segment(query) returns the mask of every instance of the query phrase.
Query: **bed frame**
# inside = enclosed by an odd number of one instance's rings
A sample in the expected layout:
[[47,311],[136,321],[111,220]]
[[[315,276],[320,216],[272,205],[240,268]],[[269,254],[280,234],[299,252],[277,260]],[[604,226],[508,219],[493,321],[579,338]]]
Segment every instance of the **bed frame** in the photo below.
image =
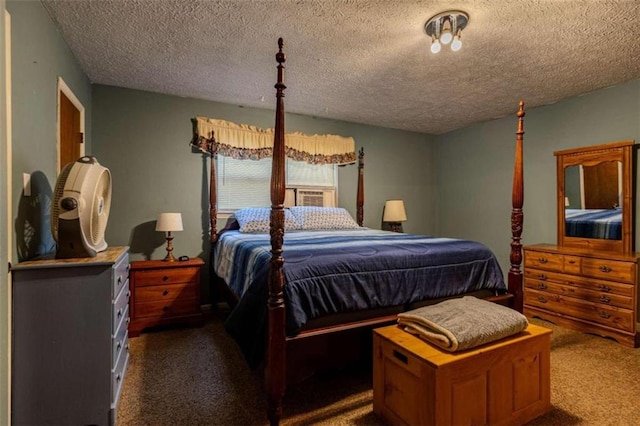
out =
[[[283,51],[283,39],[279,38],[278,43],[279,49],[276,55],[277,66],[276,101],[276,110],[270,193],[271,199],[270,233],[272,258],[270,262],[269,281],[267,345],[265,369],[268,405],[268,418],[272,425],[279,424],[282,414],[282,401],[287,381],[286,367],[287,353],[287,343],[305,338],[395,322],[397,318],[395,314],[321,327],[303,331],[293,337],[287,336],[285,330],[285,306],[283,292],[284,281],[283,266],[284,211],[285,185],[285,147],[284,72],[285,55]],[[515,165],[512,195],[512,209],[511,222],[512,238],[510,254],[511,267],[508,273],[508,294],[491,297],[488,299],[523,312],[523,279],[521,270],[522,256],[521,238],[523,219],[523,152],[522,148],[524,131],[523,124],[524,104],[521,100],[517,114],[518,120],[516,136]],[[215,163],[214,158],[217,153],[210,149],[211,162],[210,173],[210,240],[212,248],[218,240],[217,223],[217,197]],[[364,208],[364,150],[360,149],[358,157],[357,214],[356,219],[358,225],[363,226]],[[216,274],[211,270],[212,282]]]

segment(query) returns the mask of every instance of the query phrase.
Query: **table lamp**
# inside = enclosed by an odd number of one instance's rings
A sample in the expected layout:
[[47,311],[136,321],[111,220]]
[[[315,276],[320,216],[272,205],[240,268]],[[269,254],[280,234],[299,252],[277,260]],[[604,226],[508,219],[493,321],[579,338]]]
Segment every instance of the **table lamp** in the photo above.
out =
[[172,253],[173,249],[172,242],[173,238],[171,233],[177,231],[182,231],[183,227],[181,213],[161,213],[158,217],[156,227],[156,231],[166,232],[167,247],[166,248],[167,254],[163,261],[174,261],[176,260]]
[[385,204],[383,217],[383,221],[389,223],[389,229],[394,232],[402,232],[402,226],[401,222],[406,221],[407,219],[406,213],[403,200],[388,200]]

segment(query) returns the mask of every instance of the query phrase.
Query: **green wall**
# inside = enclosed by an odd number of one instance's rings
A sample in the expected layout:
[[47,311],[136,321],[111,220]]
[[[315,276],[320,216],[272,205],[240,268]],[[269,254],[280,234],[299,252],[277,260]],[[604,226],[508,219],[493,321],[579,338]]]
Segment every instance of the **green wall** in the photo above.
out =
[[4,200],[0,204],[0,424],[8,424],[10,420],[8,414],[8,403],[9,389],[8,385],[9,359],[9,304],[8,297],[9,290],[7,265],[8,253],[7,255],[8,235],[6,227],[8,213],[6,199],[7,199],[8,165],[6,146],[6,116],[5,63],[5,0],[0,0],[0,10],[3,14],[0,18],[0,200]]
[[[106,239],[110,245],[130,245],[132,259],[162,259],[166,253],[164,235],[154,231],[156,216],[162,212],[182,212],[185,231],[174,233],[174,254],[208,257],[208,157],[189,148],[193,128],[191,119],[199,115],[268,128],[274,125],[275,115],[273,110],[250,108],[115,87],[93,85],[93,154],[112,172],[113,194]],[[286,130],[310,133],[329,133],[355,137],[356,146],[365,148],[365,226],[380,228],[384,201],[393,198],[404,198],[409,219],[404,226],[406,232],[431,234],[435,232],[435,199],[433,149],[430,136],[422,134],[292,114],[286,115]],[[339,204],[345,207],[355,216],[356,202],[357,165],[339,167]],[[203,300],[207,300],[208,285],[203,284]]]
[[[30,1],[0,1],[1,10],[7,10],[11,16],[12,136],[12,158],[6,159],[5,141],[0,139],[0,199],[7,200],[7,181],[5,161],[10,161],[12,168],[12,212],[7,212],[7,203],[3,202],[0,211],[0,274],[2,281],[0,288],[0,424],[5,424],[8,413],[8,321],[10,313],[4,308],[9,308],[6,257],[15,262],[50,251],[53,247],[49,221],[52,188],[55,184],[57,163],[56,139],[57,103],[57,80],[60,75],[85,107],[87,152],[91,146],[91,85],[40,2]],[[0,26],[0,81],[1,105],[0,138],[6,138],[5,114],[4,11]],[[32,196],[24,197],[22,191],[22,173],[30,173],[32,177]],[[13,233],[13,250],[6,256],[8,232]],[[12,218],[12,229],[6,229],[7,214]]]
[[[91,107],[91,84],[40,2],[30,1],[7,1],[6,5],[12,19],[12,101],[13,129],[12,183],[14,228],[14,260],[24,260],[56,249],[50,231],[49,214],[52,190],[55,185],[57,173],[57,100],[58,76],[63,79],[85,108],[86,153],[91,153],[91,129],[92,118]],[[32,194],[29,198],[22,195],[22,173],[31,173]]]
[[[509,267],[511,195],[515,146],[516,115],[518,99],[514,99],[514,113],[506,117],[468,127],[436,137],[437,232],[444,236],[459,236],[484,242],[497,254],[505,275]],[[640,79],[576,97],[550,105],[527,110],[525,118],[524,153],[524,213],[523,244],[546,242],[556,243],[556,164],[553,152],[558,150],[632,139],[640,143]],[[640,230],[636,226],[636,242]]]

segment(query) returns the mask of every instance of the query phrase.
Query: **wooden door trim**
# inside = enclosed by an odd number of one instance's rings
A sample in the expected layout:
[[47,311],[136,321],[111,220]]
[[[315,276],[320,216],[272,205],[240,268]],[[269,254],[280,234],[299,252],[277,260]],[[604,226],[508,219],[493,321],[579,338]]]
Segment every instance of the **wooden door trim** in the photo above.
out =
[[[6,318],[0,318],[0,324],[6,327],[4,331],[7,335],[6,355],[6,361],[0,367],[4,374],[0,375],[6,377],[6,382],[0,384],[1,394],[4,398],[0,403],[0,407],[7,410],[0,417],[0,424],[11,424],[11,392],[12,338],[11,334],[12,326],[12,302],[11,272],[9,268],[5,269],[11,261],[13,256],[13,232],[12,165],[12,89],[11,62],[11,14],[5,9],[3,18],[4,20],[5,41],[4,51],[5,81],[1,83],[5,85],[5,117],[6,121],[5,138],[5,145],[1,148],[5,150],[6,157],[3,165],[6,182],[6,213],[6,232],[4,240],[0,244],[6,244],[6,258],[0,259],[3,264],[2,273],[7,275],[0,281],[4,283],[4,278],[7,278],[5,290],[6,299],[0,296],[0,302],[6,305]],[[0,408],[0,414],[4,411]]]
[[[80,131],[84,136],[85,132],[85,109],[83,105],[64,81],[62,77],[58,77],[57,106],[57,128],[56,139],[57,143],[56,147],[57,155],[57,173],[59,173],[63,165],[60,162],[60,145],[61,147],[60,134],[60,93],[63,93],[80,112]],[[80,147],[80,156],[85,156],[85,146],[83,143]]]

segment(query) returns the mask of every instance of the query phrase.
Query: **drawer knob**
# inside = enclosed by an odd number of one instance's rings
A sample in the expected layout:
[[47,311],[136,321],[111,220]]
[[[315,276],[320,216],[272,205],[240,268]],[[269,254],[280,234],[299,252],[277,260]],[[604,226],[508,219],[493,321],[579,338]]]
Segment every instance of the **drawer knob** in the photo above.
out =
[[119,309],[117,312],[117,316],[119,319],[122,315],[122,309]]
[[608,319],[611,315],[608,313],[604,311],[599,311],[599,316],[603,318]]
[[603,284],[599,285],[599,289],[602,291],[606,292],[610,292],[611,290],[611,288],[605,285],[601,285]]
[[611,268],[605,265],[601,265],[599,268],[600,271],[607,273],[611,271]]
[[543,303],[547,303],[548,300],[545,297],[539,296],[537,298],[539,302]]
[[163,296],[165,296],[169,294],[169,291],[168,290],[164,290],[162,293]]
[[117,347],[116,345],[116,350],[119,352],[122,346],[120,341],[119,343],[118,341]]
[[604,295],[602,295],[602,297],[601,295],[599,299],[600,301],[601,302],[606,303],[610,303],[611,299],[608,297]]
[[541,258],[538,258],[538,261],[543,264],[547,263],[549,261],[545,258],[543,257],[539,257]]
[[537,288],[542,290],[547,289],[547,288],[546,284],[542,283],[538,283],[538,284]]
[[577,263],[573,260],[569,260],[568,263],[573,265],[573,264]]
[[162,310],[165,312],[169,310],[171,308],[168,306],[163,306]]
[[163,281],[166,281],[170,278],[166,275],[164,275],[162,278]]
[[118,374],[116,378],[116,381],[119,382],[121,381],[121,374]]
[[120,286],[122,283],[122,277],[119,276],[117,281],[117,285]]
[[540,273],[537,275],[538,279],[542,280],[546,280],[547,278],[548,277],[544,274]]

